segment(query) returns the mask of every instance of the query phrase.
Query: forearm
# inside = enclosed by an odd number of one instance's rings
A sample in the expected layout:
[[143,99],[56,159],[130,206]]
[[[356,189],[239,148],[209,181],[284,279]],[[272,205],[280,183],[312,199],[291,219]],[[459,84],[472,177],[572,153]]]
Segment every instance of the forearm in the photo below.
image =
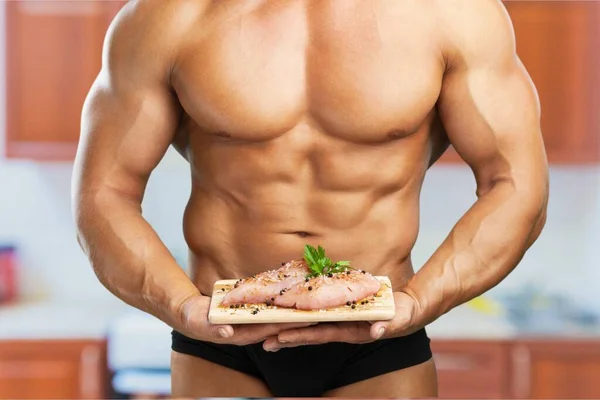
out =
[[95,272],[101,283],[110,291],[125,302],[137,308],[154,315],[172,326],[179,323],[181,305],[186,299],[199,294],[198,290],[180,267],[156,233],[142,216],[139,202],[115,191],[105,190],[80,195],[76,203],[76,219],[78,231],[78,241],[88,257]]
[[539,235],[545,222],[546,194],[515,190],[511,182],[500,182],[479,198],[471,208],[460,220],[440,247],[402,290],[412,296],[418,302],[420,311],[418,324],[427,324],[451,309],[470,300],[497,285],[514,269],[525,253]]

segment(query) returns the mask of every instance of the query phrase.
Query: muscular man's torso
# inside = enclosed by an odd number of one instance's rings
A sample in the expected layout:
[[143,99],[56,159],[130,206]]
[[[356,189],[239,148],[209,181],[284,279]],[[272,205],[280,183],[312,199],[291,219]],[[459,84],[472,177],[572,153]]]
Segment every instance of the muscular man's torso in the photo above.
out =
[[435,2],[410,0],[329,1],[325,0],[257,1],[209,1],[188,33],[172,71],[171,82],[183,112],[175,145],[187,155],[192,171],[192,192],[184,217],[184,234],[190,249],[193,279],[204,294],[210,294],[214,280],[241,277],[277,267],[282,261],[301,257],[304,244],[323,245],[331,259],[351,260],[356,267],[391,277],[395,285],[402,285],[413,273],[410,254],[418,233],[420,189],[427,169],[448,144],[435,107],[441,89],[445,65],[435,13]]

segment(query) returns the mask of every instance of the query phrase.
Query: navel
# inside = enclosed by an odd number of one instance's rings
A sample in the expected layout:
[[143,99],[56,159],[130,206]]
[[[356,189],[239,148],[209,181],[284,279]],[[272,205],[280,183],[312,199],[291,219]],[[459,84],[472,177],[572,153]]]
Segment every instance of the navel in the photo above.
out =
[[297,231],[292,233],[302,238],[307,238],[305,237],[313,236],[312,234],[304,231]]

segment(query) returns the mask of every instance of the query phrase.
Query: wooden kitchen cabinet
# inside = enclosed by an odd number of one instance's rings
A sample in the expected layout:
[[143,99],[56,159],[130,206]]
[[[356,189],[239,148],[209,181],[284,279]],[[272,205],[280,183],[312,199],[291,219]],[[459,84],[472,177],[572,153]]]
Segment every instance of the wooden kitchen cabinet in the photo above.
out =
[[82,340],[15,340],[11,341],[0,341],[0,398],[14,398],[29,399],[42,398],[65,399],[93,399],[106,398],[108,384],[106,360],[106,345],[104,341]]
[[518,54],[531,75],[537,87],[542,109],[542,125],[548,157],[555,163],[583,163],[600,161],[600,119],[597,114],[600,109],[600,28],[600,2],[594,1],[506,1],[506,6],[514,23]]
[[[542,110],[541,125],[549,161],[555,164],[596,163],[600,162],[600,71],[600,1],[549,0],[544,1],[516,0],[504,1],[514,26],[518,54],[529,73],[537,89]],[[449,149],[440,162],[456,162],[460,160],[453,149]]]
[[515,398],[548,399],[585,399],[600,398],[600,340],[553,340],[551,341],[519,341],[514,344],[511,351],[512,377],[512,391]]
[[[81,108],[86,94],[100,68],[102,42],[109,22],[126,1],[40,1],[23,0],[4,2],[6,9],[7,41],[7,120],[6,151],[8,157],[38,159],[73,159],[78,141]],[[519,55],[537,87],[542,108],[542,127],[548,156],[550,163],[600,163],[600,73],[600,1],[548,0],[544,1],[504,0],[514,25]],[[439,162],[461,162],[454,150],[450,148]]]
[[465,399],[506,398],[510,395],[509,374],[510,361],[509,356],[509,343],[497,341],[453,340],[443,341],[433,340],[431,345],[438,375],[439,398],[460,398]]
[[40,1],[21,0],[4,2],[6,10],[6,78],[7,83],[6,106],[6,152],[8,157],[16,158],[70,160],[74,158],[79,135],[81,108],[86,95],[100,69],[102,44],[108,25],[124,1],[54,1],[50,0]]

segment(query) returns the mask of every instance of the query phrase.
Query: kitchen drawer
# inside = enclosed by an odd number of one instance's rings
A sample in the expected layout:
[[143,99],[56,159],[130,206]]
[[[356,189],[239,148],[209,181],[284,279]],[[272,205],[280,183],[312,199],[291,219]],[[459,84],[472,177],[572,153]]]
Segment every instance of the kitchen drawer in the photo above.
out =
[[591,339],[570,340],[566,339],[560,340],[554,339],[522,340],[515,343],[512,350],[513,392],[515,398],[548,399],[600,399],[600,339]]
[[32,399],[38,398],[73,399],[92,399],[105,398],[107,385],[106,368],[106,343],[102,340],[12,340],[0,342],[0,398],[9,398]]
[[438,374],[439,392],[440,398],[504,398],[510,395],[509,384],[509,356],[510,352],[508,343],[497,341],[488,341],[464,340],[440,341],[432,340],[432,348]]

